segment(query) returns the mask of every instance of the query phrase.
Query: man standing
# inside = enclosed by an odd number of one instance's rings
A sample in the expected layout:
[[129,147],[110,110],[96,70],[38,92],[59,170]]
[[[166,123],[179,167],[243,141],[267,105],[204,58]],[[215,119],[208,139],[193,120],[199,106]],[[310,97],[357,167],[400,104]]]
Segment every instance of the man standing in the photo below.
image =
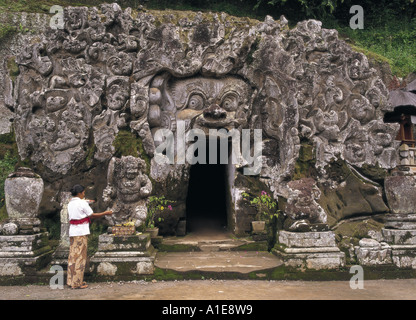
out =
[[73,197],[68,204],[68,211],[70,227],[69,228],[70,248],[68,260],[67,281],[68,286],[74,289],[83,289],[89,286],[83,281],[87,255],[87,248],[88,236],[90,233],[89,224],[91,218],[98,218],[107,215],[111,215],[113,211],[107,211],[100,213],[93,213],[93,210],[90,208],[88,200],[85,199],[85,188],[80,185],[76,185],[70,190]]

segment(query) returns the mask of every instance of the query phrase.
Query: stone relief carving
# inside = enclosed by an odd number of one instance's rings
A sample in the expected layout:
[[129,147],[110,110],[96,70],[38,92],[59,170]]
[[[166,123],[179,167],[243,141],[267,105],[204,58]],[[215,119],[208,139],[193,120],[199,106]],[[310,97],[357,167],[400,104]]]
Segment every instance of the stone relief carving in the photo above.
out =
[[160,127],[175,131],[180,121],[185,122],[187,128],[200,128],[206,131],[210,128],[236,128],[263,129],[263,166],[260,176],[274,194],[289,197],[288,182],[292,179],[302,139],[313,144],[318,172],[317,180],[328,178],[325,168],[335,159],[342,159],[353,166],[376,165],[386,169],[396,166],[395,125],[383,123],[383,115],[392,109],[387,102],[388,91],[363,54],[355,52],[344,42],[338,39],[337,31],[324,29],[318,21],[310,20],[299,23],[295,28],[289,29],[285,18],[276,21],[269,17],[263,22],[232,19],[225,14],[167,14],[162,16],[149,12],[134,12],[130,9],[123,10],[116,4],[106,4],[96,8],[66,8],[64,17],[65,25],[64,30],[47,30],[39,43],[28,45],[16,60],[20,69],[14,92],[15,131],[20,155],[48,168],[44,178],[52,180],[75,172],[86,160],[89,150],[94,150],[94,166],[111,160],[115,152],[113,143],[120,129],[130,129],[141,138],[144,151],[150,158],[154,156],[155,146],[152,134]]

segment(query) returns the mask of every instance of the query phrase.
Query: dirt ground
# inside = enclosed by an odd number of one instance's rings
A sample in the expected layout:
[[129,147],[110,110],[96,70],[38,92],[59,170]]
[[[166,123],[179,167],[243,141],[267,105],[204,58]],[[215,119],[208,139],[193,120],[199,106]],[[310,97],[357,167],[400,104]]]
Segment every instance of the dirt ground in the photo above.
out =
[[157,281],[152,282],[140,281],[124,282],[90,283],[87,289],[77,290],[69,289],[65,285],[64,289],[52,289],[48,286],[33,285],[23,286],[0,286],[0,300],[416,300],[416,279],[409,280],[386,280],[364,281],[364,289],[351,289],[348,281],[327,281],[323,282],[289,281],[230,280],[199,280],[177,281]]

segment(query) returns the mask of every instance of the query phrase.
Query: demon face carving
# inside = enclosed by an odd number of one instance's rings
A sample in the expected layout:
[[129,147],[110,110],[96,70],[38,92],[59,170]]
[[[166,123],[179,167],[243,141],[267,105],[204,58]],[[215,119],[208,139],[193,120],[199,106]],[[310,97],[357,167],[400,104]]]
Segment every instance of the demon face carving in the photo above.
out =
[[199,77],[184,79],[171,79],[168,81],[162,76],[155,78],[149,91],[149,123],[153,129],[164,128],[174,131],[176,127],[176,121],[179,120],[185,121],[187,129],[192,128],[202,129],[207,135],[210,129],[239,129],[247,127],[250,106],[251,90],[250,86],[242,80],[236,77],[215,78]]

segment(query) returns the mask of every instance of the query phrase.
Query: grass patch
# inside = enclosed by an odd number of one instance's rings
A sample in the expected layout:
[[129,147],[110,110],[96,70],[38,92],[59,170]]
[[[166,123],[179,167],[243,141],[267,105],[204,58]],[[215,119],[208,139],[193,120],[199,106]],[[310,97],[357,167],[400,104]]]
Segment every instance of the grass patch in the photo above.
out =
[[329,26],[338,30],[342,38],[349,38],[352,43],[353,49],[363,53],[371,59],[381,62],[386,62],[390,65],[393,74],[399,77],[405,77],[409,74],[416,71],[416,47],[414,43],[416,36],[416,19],[409,21],[390,21],[378,26],[369,26],[362,30],[353,30],[349,27],[331,24]]

